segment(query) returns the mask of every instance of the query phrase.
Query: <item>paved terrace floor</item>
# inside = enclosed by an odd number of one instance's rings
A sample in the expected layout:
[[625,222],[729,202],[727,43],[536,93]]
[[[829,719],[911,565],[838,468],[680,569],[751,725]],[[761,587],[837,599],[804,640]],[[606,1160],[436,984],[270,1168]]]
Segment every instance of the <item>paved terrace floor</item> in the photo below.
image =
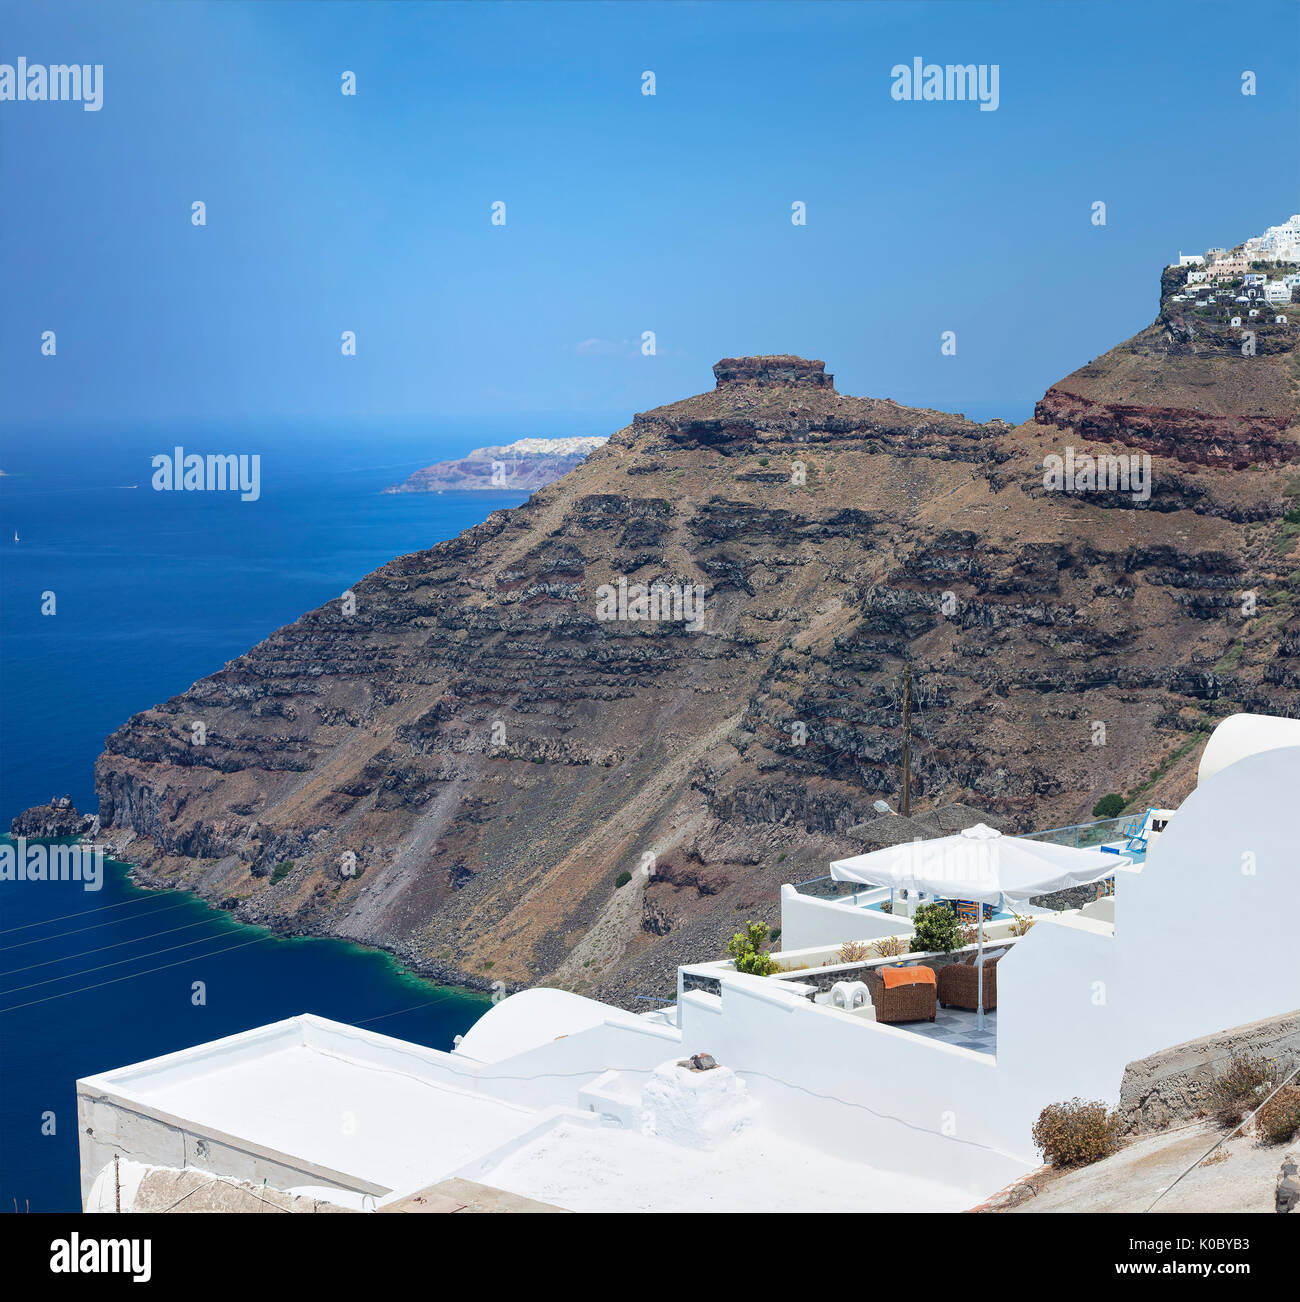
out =
[[996,1010],[985,1013],[983,1032],[978,1029],[977,1014],[972,1011],[939,1007],[934,1023],[923,1021],[892,1024],[897,1028],[960,1047],[992,1055],[996,1055]]

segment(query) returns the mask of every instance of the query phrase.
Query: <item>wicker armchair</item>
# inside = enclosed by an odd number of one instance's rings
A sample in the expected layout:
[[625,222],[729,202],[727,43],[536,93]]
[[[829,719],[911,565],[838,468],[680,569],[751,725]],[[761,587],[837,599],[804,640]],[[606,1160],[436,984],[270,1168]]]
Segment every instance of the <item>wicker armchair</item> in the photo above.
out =
[[876,969],[866,969],[863,973],[863,978],[870,992],[875,1012],[875,1020],[880,1023],[897,1023],[924,1020],[934,1022],[937,1012],[936,984],[912,984],[886,989],[883,979]]
[[[971,1011],[978,1011],[979,971],[972,956],[963,961],[946,965],[937,972],[937,996],[939,1004],[944,1007],[950,1006]],[[983,983],[984,1011],[994,1011],[997,1005],[997,980],[996,969],[999,958],[986,959],[983,968]]]

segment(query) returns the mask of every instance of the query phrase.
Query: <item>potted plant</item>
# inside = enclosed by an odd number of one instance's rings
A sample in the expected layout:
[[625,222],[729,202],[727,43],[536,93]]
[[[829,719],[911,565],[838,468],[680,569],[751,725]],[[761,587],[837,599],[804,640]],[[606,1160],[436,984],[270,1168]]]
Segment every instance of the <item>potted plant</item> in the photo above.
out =
[[779,970],[780,966],[768,952],[758,949],[767,938],[769,927],[762,922],[748,922],[745,932],[735,934],[726,946],[736,971],[759,976],[768,976]]
[[948,953],[966,943],[962,933],[962,927],[955,913],[944,904],[927,904],[917,907],[913,919],[914,934],[911,944],[911,952],[935,952]]

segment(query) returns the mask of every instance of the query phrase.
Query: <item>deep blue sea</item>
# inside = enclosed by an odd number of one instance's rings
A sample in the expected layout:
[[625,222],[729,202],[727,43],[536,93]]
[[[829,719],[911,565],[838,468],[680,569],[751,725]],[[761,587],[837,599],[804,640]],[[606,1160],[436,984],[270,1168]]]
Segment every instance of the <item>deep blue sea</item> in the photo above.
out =
[[[622,423],[614,413],[604,424],[556,417],[423,425],[383,423],[336,428],[225,426],[194,428],[8,429],[0,446],[0,513],[0,827],[27,806],[67,793],[82,812],[94,812],[93,765],[106,736],[133,713],[168,698],[392,558],[454,536],[500,507],[518,505],[520,494],[383,495],[381,490],[431,462],[520,436],[605,433]],[[330,940],[276,940],[183,893],[138,890],[115,865],[96,894],[75,883],[0,883],[0,1208],[73,1211],[80,1206],[74,1080],[305,1011],[340,1020],[445,1049],[488,1006],[481,996],[438,987],[404,973],[388,957]],[[245,503],[234,493],[153,491],[150,458],[179,444],[187,451],[261,455],[261,497]],[[206,1003],[192,1002],[195,981],[205,985]]]

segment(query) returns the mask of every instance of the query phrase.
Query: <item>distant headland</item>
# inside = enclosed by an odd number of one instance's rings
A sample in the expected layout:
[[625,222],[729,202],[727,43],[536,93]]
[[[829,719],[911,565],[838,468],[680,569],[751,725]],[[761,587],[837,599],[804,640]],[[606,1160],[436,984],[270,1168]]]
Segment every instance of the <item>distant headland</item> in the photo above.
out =
[[463,458],[440,462],[416,471],[406,481],[383,490],[388,493],[481,490],[531,492],[566,475],[584,460],[588,454],[607,441],[607,436],[560,438],[522,438],[508,445],[477,448]]

